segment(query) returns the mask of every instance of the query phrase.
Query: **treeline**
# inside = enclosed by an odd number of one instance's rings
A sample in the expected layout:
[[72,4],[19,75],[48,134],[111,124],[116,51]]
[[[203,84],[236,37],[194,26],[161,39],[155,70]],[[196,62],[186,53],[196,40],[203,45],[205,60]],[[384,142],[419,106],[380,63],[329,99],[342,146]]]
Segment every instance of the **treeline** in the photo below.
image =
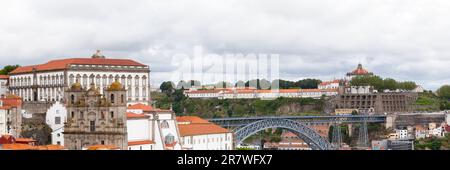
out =
[[353,77],[350,81],[350,85],[353,86],[373,86],[376,90],[380,91],[387,90],[397,90],[395,89],[411,90],[415,89],[417,86],[415,82],[409,81],[405,81],[403,82],[397,81],[391,78],[387,78],[383,79],[381,77],[377,76],[355,76],[357,77]]
[[[204,86],[213,86],[217,88],[243,87],[255,87],[260,90],[261,89],[270,89],[274,88],[283,89],[316,89],[321,82],[321,80],[315,79],[305,79],[296,81],[292,81],[279,79],[273,80],[272,82],[265,79],[256,79],[243,82],[245,81],[239,81],[233,84],[229,82],[222,81],[214,84],[206,85]],[[176,89],[187,89],[191,87],[198,87],[203,86],[201,82],[197,80],[193,80],[185,81],[181,80],[176,84],[170,81],[163,82],[160,86],[161,91],[166,92],[172,92]]]
[[0,70],[0,75],[6,75],[13,71],[14,70],[20,66],[18,65],[7,65],[3,67],[4,68]]

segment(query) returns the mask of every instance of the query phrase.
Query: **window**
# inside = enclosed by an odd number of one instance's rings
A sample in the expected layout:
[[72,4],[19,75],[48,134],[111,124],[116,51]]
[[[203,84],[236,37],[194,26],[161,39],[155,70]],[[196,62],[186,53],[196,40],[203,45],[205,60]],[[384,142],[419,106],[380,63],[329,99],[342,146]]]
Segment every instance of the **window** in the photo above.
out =
[[114,118],[114,112],[112,111],[110,112],[111,118]]
[[59,132],[57,135],[57,137],[60,137],[61,136]]
[[136,76],[135,79],[135,86],[138,87],[139,85],[139,76]]
[[161,128],[169,128],[169,125],[167,121],[165,120],[161,122]]
[[61,145],[61,142],[59,141],[57,141],[57,145]]
[[71,116],[73,119],[75,115],[74,112],[71,112]]
[[105,114],[102,110],[101,115],[101,119],[105,119]]
[[[90,121],[90,131],[93,132],[95,131],[95,121]],[[102,140],[102,142],[103,142],[103,141]]]
[[144,76],[142,79],[142,86],[146,86],[147,84],[147,78]]
[[114,98],[115,100],[114,95],[115,94],[111,94],[110,99],[112,104],[113,102],[114,104]]
[[84,118],[84,114],[81,110],[80,115],[80,119],[83,119]]
[[135,89],[135,97],[139,97],[139,88],[137,86]]
[[165,138],[165,144],[170,144],[174,142],[174,136],[170,134],[168,134]]
[[103,139],[101,142],[101,145],[104,145],[105,143]]
[[125,101],[123,93],[121,96],[121,103],[124,103]]
[[61,117],[55,117],[55,124],[59,125],[60,123],[61,125]]

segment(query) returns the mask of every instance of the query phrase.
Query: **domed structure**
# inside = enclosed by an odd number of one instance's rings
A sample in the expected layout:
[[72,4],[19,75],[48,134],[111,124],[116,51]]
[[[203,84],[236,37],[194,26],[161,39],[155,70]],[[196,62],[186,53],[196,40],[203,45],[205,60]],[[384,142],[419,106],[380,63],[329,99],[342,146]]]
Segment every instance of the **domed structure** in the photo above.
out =
[[361,63],[359,63],[356,69],[351,72],[347,73],[347,76],[351,78],[352,77],[357,76],[372,75],[373,75],[373,73],[368,71],[365,69],[363,67]]
[[107,90],[112,91],[117,91],[124,90],[124,89],[121,83],[116,80],[115,82],[111,83],[111,85],[109,86]]
[[82,85],[78,82],[76,82],[72,84],[70,89],[72,90],[81,91],[82,89]]

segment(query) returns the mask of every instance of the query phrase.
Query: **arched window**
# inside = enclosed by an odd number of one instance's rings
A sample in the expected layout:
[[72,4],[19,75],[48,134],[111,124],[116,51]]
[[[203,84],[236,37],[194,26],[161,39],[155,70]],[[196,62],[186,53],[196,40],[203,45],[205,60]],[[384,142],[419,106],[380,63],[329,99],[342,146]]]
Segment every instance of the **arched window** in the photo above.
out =
[[114,118],[114,112],[112,110],[110,113],[111,118]]
[[169,128],[169,125],[167,121],[165,120],[161,122],[161,128]]
[[114,103],[115,98],[113,93],[112,95],[111,93],[110,99],[111,103]]
[[69,85],[75,84],[74,83],[74,76],[72,73],[69,77]]
[[80,118],[83,119],[84,118],[84,114],[83,111],[80,111]]
[[101,113],[101,119],[105,119],[105,114],[102,110]]
[[125,101],[123,93],[121,96],[121,103],[123,104]]
[[137,86],[135,89],[135,97],[138,98],[139,96],[139,88]]

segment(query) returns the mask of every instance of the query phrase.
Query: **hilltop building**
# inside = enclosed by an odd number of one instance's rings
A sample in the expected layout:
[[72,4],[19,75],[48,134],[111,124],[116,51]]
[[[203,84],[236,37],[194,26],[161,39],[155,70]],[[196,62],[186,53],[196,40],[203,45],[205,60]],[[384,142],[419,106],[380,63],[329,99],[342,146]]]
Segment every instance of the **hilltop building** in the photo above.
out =
[[352,71],[347,73],[346,75],[346,79],[349,80],[350,80],[354,77],[359,76],[372,76],[373,74],[374,73],[367,71],[369,70],[364,69],[361,63],[359,63],[356,69]]

